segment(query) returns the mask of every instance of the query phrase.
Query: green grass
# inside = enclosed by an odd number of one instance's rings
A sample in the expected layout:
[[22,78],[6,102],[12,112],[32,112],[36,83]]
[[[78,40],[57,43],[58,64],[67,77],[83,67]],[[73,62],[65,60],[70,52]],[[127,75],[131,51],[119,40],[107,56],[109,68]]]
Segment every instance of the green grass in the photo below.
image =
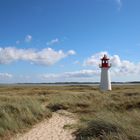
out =
[[[51,117],[51,113],[42,103],[38,97],[23,95],[21,94],[18,96],[12,91],[10,92],[11,91],[7,91],[9,92],[8,94],[5,94],[0,92],[0,138],[3,139],[9,139],[10,136],[14,134],[20,132],[22,132],[26,130],[36,123],[47,117]],[[12,93],[13,92],[13,96]],[[9,94],[10,93],[10,96]]]
[[50,117],[52,112],[62,109],[66,110],[75,114],[79,118],[79,122],[76,126],[76,130],[74,134],[76,135],[76,140],[140,140],[140,85],[126,86],[114,86],[112,91],[104,93],[100,92],[97,87],[87,86],[81,86],[75,85],[77,86],[1,86],[0,89],[0,137],[2,138],[10,134],[21,132],[29,128],[33,125],[41,120],[46,117]]
[[80,121],[77,126],[77,130],[75,133],[77,140],[90,140],[94,139],[117,140],[139,140],[140,138],[140,86],[114,86],[112,91],[104,93],[99,92],[97,87],[91,87],[87,86],[82,87],[74,86],[72,87],[65,87],[66,92],[62,90],[59,94],[51,95],[50,99],[50,103],[47,107],[51,109],[65,109],[77,115]]

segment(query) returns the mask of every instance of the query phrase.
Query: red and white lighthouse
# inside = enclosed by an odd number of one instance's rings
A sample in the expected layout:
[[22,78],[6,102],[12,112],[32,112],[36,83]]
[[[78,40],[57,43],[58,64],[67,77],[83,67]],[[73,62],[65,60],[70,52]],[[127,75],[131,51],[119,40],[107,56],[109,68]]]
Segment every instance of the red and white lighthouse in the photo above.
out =
[[101,57],[101,64],[99,66],[101,69],[101,75],[100,86],[100,90],[103,91],[111,90],[111,85],[110,74],[109,69],[111,66],[111,64],[109,62],[109,57],[108,59],[107,55],[104,55],[102,59]]

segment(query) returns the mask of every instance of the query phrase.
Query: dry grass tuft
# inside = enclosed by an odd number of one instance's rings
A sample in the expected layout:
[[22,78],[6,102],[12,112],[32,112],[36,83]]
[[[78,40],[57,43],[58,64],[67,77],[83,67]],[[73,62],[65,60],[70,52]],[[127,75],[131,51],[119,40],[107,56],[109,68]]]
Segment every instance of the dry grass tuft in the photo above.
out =
[[77,140],[140,140],[140,85],[113,86],[113,90],[109,92],[102,93],[99,91],[97,86],[77,86],[79,85],[71,86],[35,86],[0,86],[0,138],[4,139],[4,137],[9,138],[10,134],[16,133],[20,132],[29,128],[36,123],[46,117],[50,117],[52,112],[62,109],[66,110],[75,114],[80,120],[77,125],[75,135],[77,136]]
[[75,133],[76,137],[76,140],[88,140],[94,138],[103,138],[105,136],[112,134],[116,135],[117,134],[122,132],[123,131],[121,127],[109,122],[102,120],[93,120],[88,122],[86,127],[85,128],[81,128]]

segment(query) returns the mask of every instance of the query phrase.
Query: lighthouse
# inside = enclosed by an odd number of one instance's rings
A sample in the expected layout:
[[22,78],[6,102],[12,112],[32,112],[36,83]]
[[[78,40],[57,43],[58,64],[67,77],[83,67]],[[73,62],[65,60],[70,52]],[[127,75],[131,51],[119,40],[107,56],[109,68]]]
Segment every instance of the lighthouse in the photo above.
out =
[[109,62],[109,57],[108,59],[107,55],[104,55],[102,59],[101,57],[101,64],[99,66],[101,69],[101,75],[100,86],[100,90],[103,91],[111,90],[111,85],[110,74],[109,69],[111,66],[111,64]]

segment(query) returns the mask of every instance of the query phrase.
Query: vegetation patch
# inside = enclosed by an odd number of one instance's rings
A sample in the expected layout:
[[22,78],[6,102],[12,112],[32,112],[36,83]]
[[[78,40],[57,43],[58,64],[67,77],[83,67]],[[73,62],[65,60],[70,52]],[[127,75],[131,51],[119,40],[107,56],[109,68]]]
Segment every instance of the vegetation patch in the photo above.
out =
[[140,101],[130,102],[125,102],[124,100],[124,103],[117,103],[119,104],[111,103],[108,107],[108,108],[113,110],[116,111],[121,111],[121,112],[126,110],[129,111],[137,109],[140,109]]
[[56,103],[58,104],[50,104],[46,107],[48,108],[53,112],[55,112],[59,110],[67,110],[68,108],[68,106],[62,104]]
[[7,135],[9,133],[13,134],[21,131],[27,128],[29,128],[34,124],[41,120],[42,118],[49,117],[51,116],[51,112],[41,105],[41,101],[40,103],[36,98],[26,97],[19,97],[13,96],[15,97],[8,97],[8,95],[6,99],[6,97],[0,97],[0,102],[1,100],[0,107],[0,136],[3,137]]
[[140,140],[140,91],[140,85],[113,86],[113,90],[103,93],[99,91],[97,86],[85,86],[81,85],[69,86],[37,86],[1,86],[0,89],[0,139],[9,138],[11,133],[13,134],[21,132],[30,128],[35,124],[47,117],[51,117],[52,112],[63,109],[75,114],[79,120],[76,126],[74,126],[76,130],[75,134],[78,140]]
[[76,140],[89,140],[93,138],[100,137],[104,136],[102,135],[107,135],[113,133],[117,133],[117,134],[122,132],[122,128],[119,127],[121,126],[117,126],[109,122],[106,122],[102,120],[93,120],[88,122],[86,127],[82,128],[75,132],[76,138]]
[[136,92],[132,93],[134,92],[130,93],[125,93],[125,96],[140,96],[140,93]]

